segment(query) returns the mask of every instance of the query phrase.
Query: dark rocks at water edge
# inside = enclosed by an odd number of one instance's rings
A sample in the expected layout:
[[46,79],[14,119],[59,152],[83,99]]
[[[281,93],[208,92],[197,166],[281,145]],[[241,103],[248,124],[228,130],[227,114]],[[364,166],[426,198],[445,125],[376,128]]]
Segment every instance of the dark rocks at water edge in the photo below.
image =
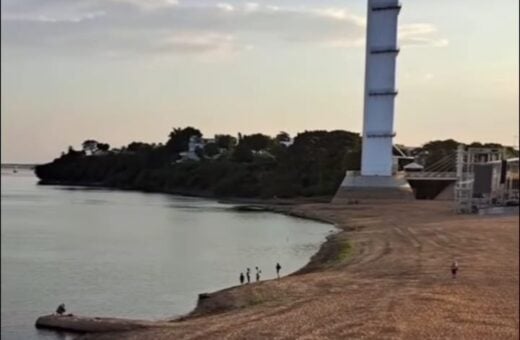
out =
[[79,333],[94,333],[103,332],[126,331],[152,327],[156,327],[161,325],[161,323],[149,321],[126,319],[77,316],[69,314],[67,315],[59,315],[53,314],[39,317],[36,322],[35,326],[38,328],[57,330]]
[[241,212],[262,212],[271,211],[271,209],[267,208],[268,207],[249,205],[240,205],[242,206],[237,206],[233,207],[233,210]]

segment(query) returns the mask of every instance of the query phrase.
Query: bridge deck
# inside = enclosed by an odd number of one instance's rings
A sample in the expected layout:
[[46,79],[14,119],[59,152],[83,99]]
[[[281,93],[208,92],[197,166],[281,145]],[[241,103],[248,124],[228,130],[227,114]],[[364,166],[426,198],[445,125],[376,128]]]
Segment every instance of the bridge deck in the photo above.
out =
[[453,181],[457,180],[457,177],[455,172],[409,172],[405,174],[405,178],[408,180],[442,180]]

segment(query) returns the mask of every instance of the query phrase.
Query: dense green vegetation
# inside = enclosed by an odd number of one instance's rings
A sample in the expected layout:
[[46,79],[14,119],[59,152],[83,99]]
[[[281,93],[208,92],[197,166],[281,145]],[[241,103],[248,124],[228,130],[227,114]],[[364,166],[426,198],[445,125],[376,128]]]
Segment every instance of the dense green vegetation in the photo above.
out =
[[[197,161],[186,157],[191,136],[202,137],[200,130],[190,127],[172,129],[165,144],[152,144],[133,142],[120,149],[111,149],[108,144],[90,140],[83,142],[81,151],[76,151],[71,147],[53,162],[35,167],[35,171],[42,183],[94,185],[125,189],[225,197],[286,198],[300,196],[330,196],[334,194],[344,176],[346,170],[356,170],[360,169],[361,141],[359,134],[345,131],[308,131],[298,134],[289,146],[290,136],[283,131],[274,138],[261,134],[257,134],[234,137],[229,135],[217,135],[214,140],[205,142],[204,146],[195,150]],[[457,142],[449,140],[431,142],[424,146],[427,164],[456,148]]]
[[[34,170],[43,183],[51,183],[100,185],[118,188],[163,192],[171,192],[202,195],[238,197],[282,197],[332,195],[340,183],[347,168],[355,169],[359,168],[360,156],[360,138],[358,134],[344,131],[314,131],[301,133],[295,137],[292,145],[286,146],[281,142],[291,140],[286,133],[281,133],[275,138],[260,134],[242,136],[238,139],[228,135],[217,135],[214,141],[195,151],[201,157],[200,161],[187,160],[179,161],[183,152],[187,151],[191,136],[203,136],[199,130],[190,127],[183,129],[173,129],[165,145],[134,142],[119,150],[106,151],[106,144],[90,140],[83,143],[83,150],[77,151],[70,147],[68,151],[50,163],[39,166]],[[104,148],[96,147],[96,143]]]

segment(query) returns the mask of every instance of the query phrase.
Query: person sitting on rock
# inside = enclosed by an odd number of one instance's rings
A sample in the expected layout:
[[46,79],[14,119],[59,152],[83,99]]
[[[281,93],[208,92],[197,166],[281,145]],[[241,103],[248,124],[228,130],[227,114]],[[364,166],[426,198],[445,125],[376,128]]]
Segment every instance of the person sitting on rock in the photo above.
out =
[[57,314],[61,316],[62,315],[66,312],[65,306],[63,303],[59,305],[56,311]]

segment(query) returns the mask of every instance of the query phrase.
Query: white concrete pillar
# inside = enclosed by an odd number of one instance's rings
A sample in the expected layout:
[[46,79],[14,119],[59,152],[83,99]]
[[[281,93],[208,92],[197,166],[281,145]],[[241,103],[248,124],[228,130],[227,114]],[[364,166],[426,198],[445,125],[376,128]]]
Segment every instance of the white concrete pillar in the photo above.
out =
[[361,176],[392,176],[392,149],[394,133],[394,101],[397,94],[396,83],[396,58],[399,51],[397,43],[398,15],[401,7],[398,0],[368,0],[366,51],[364,112]]

